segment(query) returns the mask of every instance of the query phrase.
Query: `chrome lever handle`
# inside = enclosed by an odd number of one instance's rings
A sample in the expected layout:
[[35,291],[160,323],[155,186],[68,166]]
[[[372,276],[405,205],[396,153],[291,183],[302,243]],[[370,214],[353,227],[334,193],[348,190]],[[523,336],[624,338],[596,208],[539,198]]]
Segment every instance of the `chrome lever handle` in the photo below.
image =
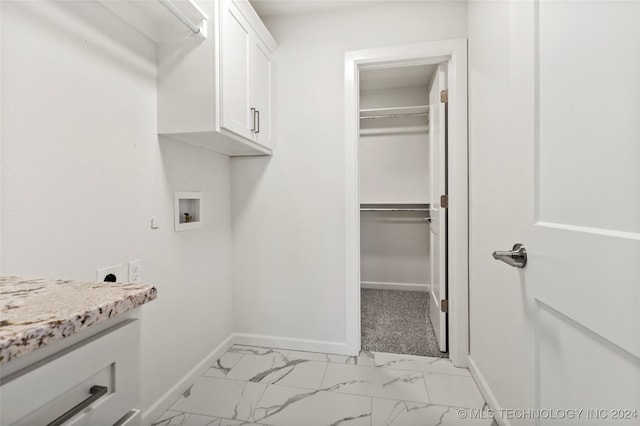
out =
[[527,253],[525,248],[522,244],[516,243],[511,251],[494,251],[492,255],[494,259],[504,262],[513,267],[520,268],[524,268],[527,263]]

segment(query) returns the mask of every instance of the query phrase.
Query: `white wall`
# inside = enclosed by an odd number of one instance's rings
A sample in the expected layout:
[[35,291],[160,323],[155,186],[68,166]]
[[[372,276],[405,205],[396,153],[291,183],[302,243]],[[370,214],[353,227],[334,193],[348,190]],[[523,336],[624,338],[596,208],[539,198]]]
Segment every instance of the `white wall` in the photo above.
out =
[[[428,174],[429,158],[429,138],[427,130],[428,117],[397,117],[361,121],[361,129],[374,133],[362,133],[359,140],[359,189],[360,203],[378,204],[383,203],[429,203],[428,195],[430,186]],[[362,212],[361,217],[361,282],[425,284],[430,284],[429,251],[429,225],[424,220],[428,213]],[[360,91],[360,108],[381,108],[399,106],[427,105],[429,88],[425,86],[364,91]],[[424,129],[407,131],[419,127]]]
[[[429,150],[427,129],[428,117],[396,117],[365,120],[361,120],[361,133],[359,141],[359,194],[361,203],[428,203],[430,183],[428,178]],[[360,109],[405,106],[428,105],[429,87],[415,87],[365,91],[360,92]]]
[[[402,133],[401,126],[398,133],[384,134],[385,127],[374,129],[369,126],[366,130],[376,132],[361,135],[359,139],[359,189],[360,203],[369,204],[429,204],[430,184],[428,173],[429,156],[428,135],[424,130],[407,133]],[[416,118],[401,118],[399,119],[384,119],[384,121],[396,121],[393,126],[402,125],[398,121],[403,121],[405,126],[426,126],[426,120],[420,121]]]
[[511,177],[520,175],[529,176],[528,149],[526,138],[520,137],[525,130],[516,128],[523,121],[518,119],[522,105],[528,99],[517,95],[522,91],[521,76],[513,71],[523,67],[518,62],[519,41],[513,37],[512,16],[517,13],[517,2],[471,1],[469,5],[469,63],[470,251],[470,347],[472,363],[493,394],[488,397],[494,408],[525,408],[534,406],[534,390],[533,301],[532,295],[526,291],[525,272],[491,259],[493,250],[509,250],[515,242],[525,242],[525,226],[531,222],[529,192],[520,185],[515,185]]
[[235,317],[238,332],[335,342],[334,349],[345,343],[344,182],[344,56],[346,51],[466,36],[466,2],[447,2],[368,2],[352,9],[309,15],[279,16],[268,18],[265,22],[280,45],[274,56],[275,103],[274,130],[275,149],[273,158],[232,159]]
[[[232,331],[230,164],[228,158],[197,147],[158,140],[156,133],[156,77],[155,46],[111,15],[95,2],[2,2],[2,273],[93,280],[97,268],[141,258],[143,281],[155,284],[159,298],[142,308],[142,408],[148,407],[226,338]],[[204,228],[177,233],[173,229],[173,191],[203,191],[205,207]],[[160,230],[150,230],[149,222],[153,215],[160,220]]]
[[386,283],[430,284],[430,269],[429,224],[423,220],[427,213],[415,212],[408,213],[388,212],[362,212],[361,217],[361,279],[363,283],[369,282]]
[[421,105],[426,105],[430,102],[428,98],[429,92],[429,84],[422,86],[412,86],[385,88],[366,90],[361,90],[360,95],[360,108],[365,109],[387,107],[401,107]]

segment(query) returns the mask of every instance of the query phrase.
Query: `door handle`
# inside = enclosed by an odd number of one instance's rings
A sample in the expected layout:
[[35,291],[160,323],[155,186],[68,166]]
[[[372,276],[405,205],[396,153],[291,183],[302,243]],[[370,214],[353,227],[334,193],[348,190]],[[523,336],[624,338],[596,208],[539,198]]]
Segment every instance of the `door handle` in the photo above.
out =
[[494,259],[502,261],[513,267],[520,268],[524,268],[527,263],[527,253],[525,248],[522,244],[516,243],[511,251],[494,251],[492,255]]

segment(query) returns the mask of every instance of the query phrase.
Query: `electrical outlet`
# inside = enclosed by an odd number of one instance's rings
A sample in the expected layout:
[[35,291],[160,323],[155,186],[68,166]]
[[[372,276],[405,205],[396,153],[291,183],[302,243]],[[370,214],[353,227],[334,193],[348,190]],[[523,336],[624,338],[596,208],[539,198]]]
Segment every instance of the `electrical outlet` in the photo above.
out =
[[97,270],[96,275],[96,281],[103,282],[124,282],[125,280],[124,272],[122,264],[117,264],[119,265],[115,265],[103,268]]
[[141,282],[141,259],[137,259],[128,262],[128,282],[132,283]]

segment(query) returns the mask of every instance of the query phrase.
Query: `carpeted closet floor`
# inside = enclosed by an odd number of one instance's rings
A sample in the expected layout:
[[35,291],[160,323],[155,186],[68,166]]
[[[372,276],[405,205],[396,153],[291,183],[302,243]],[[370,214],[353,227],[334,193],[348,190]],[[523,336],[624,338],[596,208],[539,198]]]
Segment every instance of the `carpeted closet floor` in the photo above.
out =
[[368,289],[361,289],[361,335],[362,350],[380,352],[437,357],[448,357],[447,353],[440,352],[429,316],[429,292]]

